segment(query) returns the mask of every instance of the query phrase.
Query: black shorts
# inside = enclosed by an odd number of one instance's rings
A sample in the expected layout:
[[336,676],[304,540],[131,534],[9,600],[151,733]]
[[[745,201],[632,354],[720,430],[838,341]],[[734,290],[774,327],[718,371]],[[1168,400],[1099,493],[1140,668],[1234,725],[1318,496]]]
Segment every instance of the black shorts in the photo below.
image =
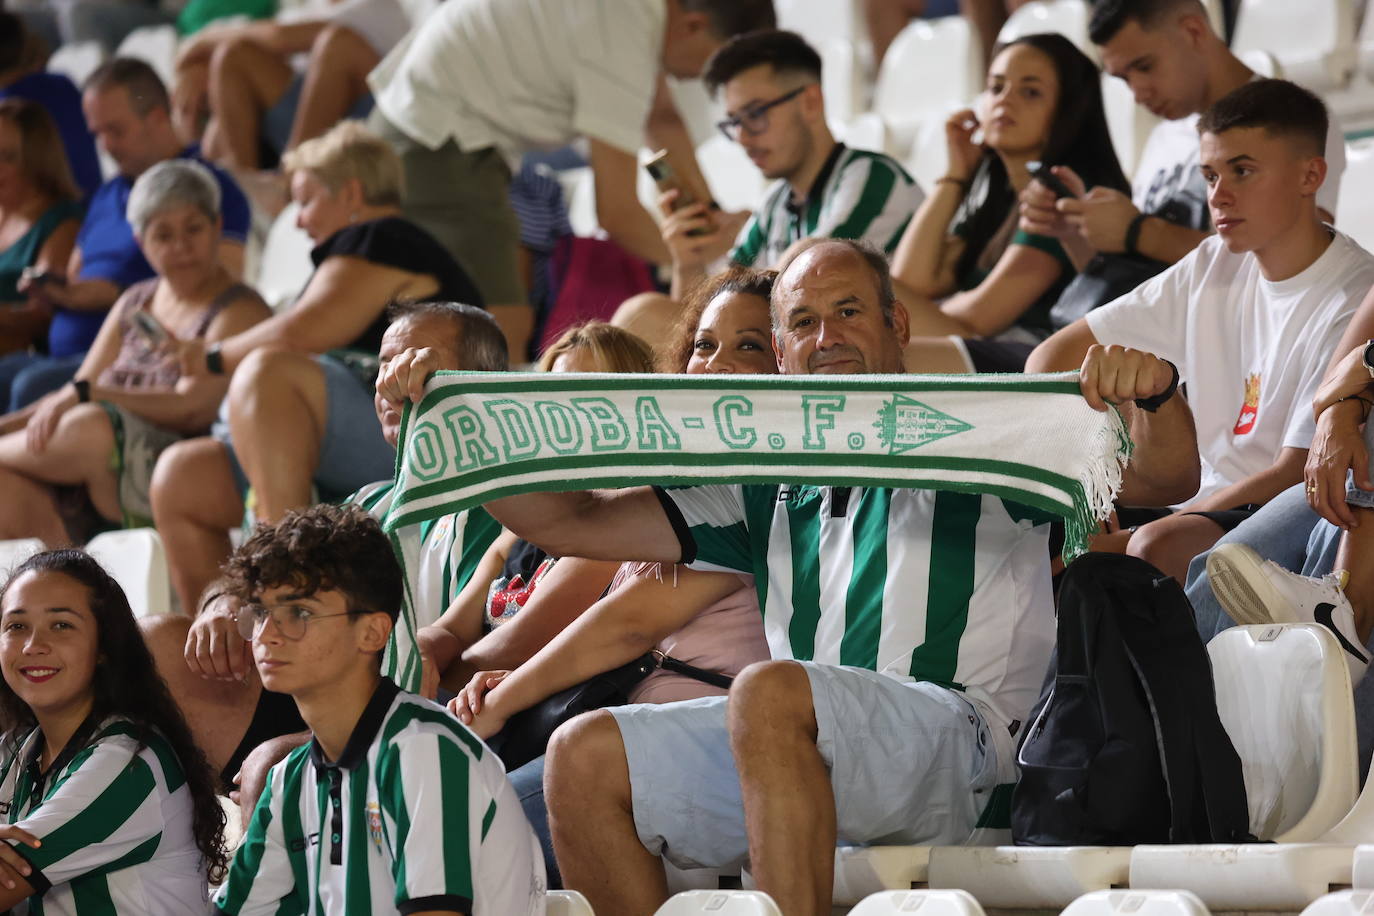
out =
[[242,739],[220,773],[220,778],[226,794],[235,784],[234,779],[248,754],[259,745],[273,738],[304,731],[308,728],[300,715],[294,699],[289,695],[262,689],[252,718]]
[[[1260,508],[1260,504],[1246,504],[1224,510],[1188,512],[1182,514],[1204,517],[1221,527],[1224,532],[1229,532],[1251,516]],[[1173,514],[1172,510],[1166,508],[1144,507],[1119,507],[1117,511],[1120,528],[1130,528],[1137,527]]]

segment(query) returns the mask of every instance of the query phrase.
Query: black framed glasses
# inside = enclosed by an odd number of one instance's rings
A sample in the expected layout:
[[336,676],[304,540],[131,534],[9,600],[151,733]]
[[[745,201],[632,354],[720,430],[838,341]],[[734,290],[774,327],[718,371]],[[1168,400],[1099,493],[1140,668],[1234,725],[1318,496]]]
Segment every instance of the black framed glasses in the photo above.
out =
[[273,621],[282,637],[292,642],[304,638],[308,624],[312,621],[351,616],[353,611],[329,614],[317,614],[302,605],[282,605],[270,608],[260,604],[248,604],[240,607],[235,614],[235,621],[240,636],[246,641],[251,642],[260,635],[269,618]]
[[808,86],[804,85],[772,100],[754,105],[746,109],[739,114],[718,122],[716,126],[727,139],[737,143],[742,132],[757,136],[768,129],[768,110],[789,101],[803,92]]

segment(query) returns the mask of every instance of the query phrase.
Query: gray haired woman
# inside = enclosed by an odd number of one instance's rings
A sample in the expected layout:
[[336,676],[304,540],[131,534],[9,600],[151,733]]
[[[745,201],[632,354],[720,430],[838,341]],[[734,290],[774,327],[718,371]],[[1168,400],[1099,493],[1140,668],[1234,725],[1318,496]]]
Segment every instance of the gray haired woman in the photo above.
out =
[[176,353],[179,343],[200,338],[209,344],[238,333],[270,316],[270,310],[253,290],[238,282],[221,266],[217,254],[221,228],[219,187],[211,173],[198,163],[180,158],[155,165],[137,180],[128,199],[127,215],[141,249],[158,276],[128,288],[110,311],[73,382],[35,403],[24,427],[0,437],[0,538],[39,537],[50,547],[84,540],[102,528],[151,523],[148,489],[157,454],[175,441],[208,430],[228,383],[222,376],[181,377]]

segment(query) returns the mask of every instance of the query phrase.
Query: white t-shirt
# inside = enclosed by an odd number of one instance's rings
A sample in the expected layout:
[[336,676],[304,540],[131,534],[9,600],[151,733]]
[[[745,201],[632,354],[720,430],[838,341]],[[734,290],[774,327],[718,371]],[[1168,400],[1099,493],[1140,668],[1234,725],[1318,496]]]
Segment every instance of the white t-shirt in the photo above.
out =
[[1310,406],[1338,340],[1363,296],[1374,286],[1374,256],[1338,231],[1324,253],[1302,273],[1277,283],[1264,279],[1254,254],[1231,254],[1218,236],[1209,237],[1184,259],[1121,298],[1088,314],[1087,323],[1099,343],[1124,345],[1153,353],[1177,364],[1195,420],[1202,465],[1200,496],[1206,496],[1274,465],[1283,447],[1307,449],[1316,430]]
[[389,54],[368,78],[378,110],[397,128],[434,150],[452,137],[465,152],[495,145],[510,159],[528,150],[559,148],[578,136],[589,136],[633,155],[638,151],[656,90],[666,19],[665,0],[449,0],[432,13]]
[[[1141,212],[1159,216],[1173,223],[1201,231],[1212,231],[1207,204],[1207,187],[1200,172],[1200,147],[1197,126],[1200,116],[1195,114],[1178,120],[1161,122],[1152,130],[1135,171],[1132,190],[1132,201]],[[1325,154],[1328,169],[1326,178],[1317,195],[1317,206],[1334,216],[1342,176],[1346,163],[1343,129],[1334,116],[1328,113],[1329,123]]]
[[[281,23],[316,22],[321,21],[347,27],[364,39],[379,56],[385,56],[405,35],[412,23],[399,0],[312,0],[302,6],[279,14],[276,18]],[[308,53],[293,56],[292,67],[303,73],[308,62]]]

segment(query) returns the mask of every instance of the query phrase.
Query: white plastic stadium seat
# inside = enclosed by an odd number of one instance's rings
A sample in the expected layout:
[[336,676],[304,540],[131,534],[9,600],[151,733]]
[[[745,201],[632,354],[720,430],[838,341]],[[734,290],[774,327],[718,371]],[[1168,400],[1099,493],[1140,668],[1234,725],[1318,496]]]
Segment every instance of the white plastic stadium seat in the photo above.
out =
[[1374,893],[1364,890],[1343,890],[1323,896],[1304,909],[1301,916],[1374,916]]
[[924,916],[984,916],[984,910],[973,897],[964,891],[954,890],[911,890],[907,891],[883,891],[868,896],[849,912],[849,916],[897,916],[919,912]]
[[[1374,207],[1369,206],[1374,197],[1374,140],[1365,140],[1346,148],[1347,166],[1342,178],[1341,194],[1337,205],[1336,224],[1359,244],[1367,249],[1374,248]],[[1374,21],[1374,11],[1366,15]]]
[[88,76],[105,60],[106,54],[101,44],[97,40],[63,44],[49,58],[47,71],[65,74],[79,87],[83,84]]
[[1209,911],[1197,896],[1188,891],[1170,890],[1112,890],[1092,892],[1077,898],[1064,910],[1061,916],[1208,916]]
[[698,147],[696,153],[699,166],[717,203],[726,211],[752,210],[761,205],[769,182],[754,165],[740,145],[728,140],[717,132]]
[[1253,71],[1258,75],[1267,78],[1281,79],[1285,77],[1284,68],[1276,56],[1269,51],[1260,49],[1252,49],[1244,51],[1237,52],[1237,56]]
[[576,891],[568,890],[554,890],[546,893],[546,916],[594,916],[594,912],[589,902],[584,895]]
[[1279,59],[1287,78],[1320,92],[1340,88],[1348,82],[1356,66],[1356,19],[1355,0],[1305,0],[1299,3],[1292,0],[1245,0],[1239,12],[1232,48],[1237,53],[1254,50],[1270,51]]
[[761,891],[691,890],[674,895],[656,911],[655,916],[782,916],[781,911],[771,897]]
[[841,847],[836,850],[832,902],[837,905],[853,905],[882,891],[904,891],[926,882],[931,847],[923,846],[873,846],[869,847]]
[[1090,13],[1090,5],[1079,0],[1031,0],[1011,14],[999,32],[997,39],[1000,44],[1029,34],[1056,32],[1068,38],[1086,55],[1095,62],[1100,58],[1099,51],[1091,42],[1088,35],[1088,24]]
[[934,888],[962,888],[972,893],[984,907],[1013,909],[1034,908],[1062,908],[1083,894],[1125,886],[1129,872],[1130,852],[1129,847],[1054,847],[1000,846],[996,847],[938,847],[931,850],[927,883]]
[[312,271],[310,255],[313,246],[307,234],[295,225],[300,206],[292,201],[277,217],[268,232],[260,262],[257,288],[270,307],[279,310],[291,304],[304,288]]
[[1212,909],[1300,909],[1338,885],[1349,885],[1354,841],[1368,834],[1374,799],[1354,801],[1357,787],[1352,693],[1341,647],[1329,630],[1311,623],[1238,627],[1220,633],[1209,645],[1217,687],[1219,713],[1241,758],[1250,810],[1250,831],[1262,840],[1275,840],[1274,844],[1171,846],[1137,846],[1131,856],[1130,883],[1131,888],[1185,888],[1194,892]]
[[[1357,845],[1355,849],[1352,870],[1352,886],[1358,890],[1374,890],[1374,845]],[[1361,803],[1365,795],[1362,791]],[[1356,803],[1358,808],[1360,803]]]
[[1161,120],[1147,109],[1136,104],[1131,90],[1124,81],[1104,74],[1101,79],[1103,103],[1109,130],[1117,156],[1123,171],[1129,179],[1133,176],[1140,155],[1151,132]]
[[40,539],[34,538],[19,539],[0,541],[0,581],[7,579],[12,570],[34,554],[43,550],[45,545]]
[[136,617],[169,613],[173,610],[168,566],[160,538],[152,527],[107,532],[97,535],[88,542],[86,549],[110,574],[122,588]]
[[149,64],[169,88],[175,83],[175,66],[179,37],[175,25],[168,25],[138,27],[128,34],[118,47],[117,56],[136,58]]
[[1358,38],[1357,52],[1361,69],[1368,79],[1374,80],[1374,12],[1366,5],[1364,16]]

